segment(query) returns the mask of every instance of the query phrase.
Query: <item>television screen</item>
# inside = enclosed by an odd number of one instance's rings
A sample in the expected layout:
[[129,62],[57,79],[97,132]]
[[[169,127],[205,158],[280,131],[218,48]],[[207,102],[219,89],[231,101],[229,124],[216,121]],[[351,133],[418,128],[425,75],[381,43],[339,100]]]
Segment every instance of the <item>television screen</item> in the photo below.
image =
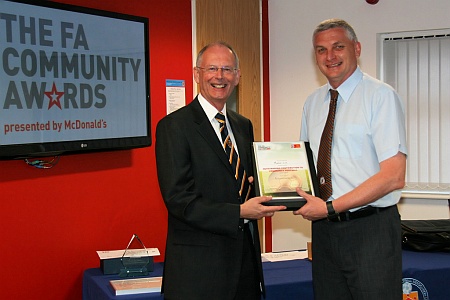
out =
[[0,158],[4,159],[59,155],[63,153],[137,148],[151,145],[149,79],[149,26],[147,18],[96,10],[46,1],[0,1]]

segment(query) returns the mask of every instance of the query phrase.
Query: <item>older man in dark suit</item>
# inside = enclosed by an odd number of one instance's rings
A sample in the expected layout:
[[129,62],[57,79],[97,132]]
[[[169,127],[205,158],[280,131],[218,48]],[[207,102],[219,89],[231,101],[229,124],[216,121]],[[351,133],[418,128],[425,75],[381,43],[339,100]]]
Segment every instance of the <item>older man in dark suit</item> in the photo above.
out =
[[[253,128],[250,121],[237,113],[226,109],[226,102],[239,81],[240,75],[238,56],[227,43],[218,42],[206,46],[200,51],[193,71],[195,80],[200,85],[200,93],[190,104],[163,118],[158,124],[156,134],[156,156],[160,188],[168,211],[168,231],[165,258],[163,292],[166,299],[200,300],[223,299],[260,299],[264,290],[257,220],[263,217],[272,216],[274,212],[286,208],[282,206],[264,206],[262,202],[269,201],[270,197],[252,197],[254,191],[247,192],[247,187],[252,180],[252,162],[251,145],[253,141]],[[233,155],[233,151],[237,153],[239,158]]]

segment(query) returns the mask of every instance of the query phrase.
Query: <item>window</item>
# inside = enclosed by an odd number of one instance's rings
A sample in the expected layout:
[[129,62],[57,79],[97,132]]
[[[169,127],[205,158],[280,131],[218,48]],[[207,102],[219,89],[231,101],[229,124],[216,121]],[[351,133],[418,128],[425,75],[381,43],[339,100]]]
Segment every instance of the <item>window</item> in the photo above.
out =
[[403,195],[407,197],[450,199],[450,193],[450,36],[450,29],[439,30],[380,34],[379,39],[381,48],[380,73],[380,79],[394,87],[404,101],[405,107],[408,150],[406,185]]

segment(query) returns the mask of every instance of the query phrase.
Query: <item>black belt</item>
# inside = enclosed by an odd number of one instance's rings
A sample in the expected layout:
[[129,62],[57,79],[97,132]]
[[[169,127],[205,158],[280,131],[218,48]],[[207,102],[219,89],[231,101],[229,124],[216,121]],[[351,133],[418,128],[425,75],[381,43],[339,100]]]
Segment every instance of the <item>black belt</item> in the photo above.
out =
[[352,212],[349,211],[343,212],[342,212],[327,218],[329,222],[337,222],[348,221],[360,218],[369,216],[375,214],[393,207],[394,206],[382,207],[376,207],[368,206]]

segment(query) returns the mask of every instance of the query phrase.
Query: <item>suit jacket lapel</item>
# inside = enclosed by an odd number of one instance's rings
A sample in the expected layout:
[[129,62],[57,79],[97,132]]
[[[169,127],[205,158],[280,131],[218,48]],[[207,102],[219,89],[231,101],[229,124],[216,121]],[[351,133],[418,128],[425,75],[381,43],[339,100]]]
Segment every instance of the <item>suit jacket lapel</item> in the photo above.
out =
[[234,174],[231,166],[229,162],[222,146],[214,130],[211,125],[210,121],[208,119],[196,97],[190,105],[192,109],[193,113],[193,119],[196,124],[198,124],[197,130],[200,135],[204,138],[207,143],[213,150],[226,167],[230,172],[230,174]]

